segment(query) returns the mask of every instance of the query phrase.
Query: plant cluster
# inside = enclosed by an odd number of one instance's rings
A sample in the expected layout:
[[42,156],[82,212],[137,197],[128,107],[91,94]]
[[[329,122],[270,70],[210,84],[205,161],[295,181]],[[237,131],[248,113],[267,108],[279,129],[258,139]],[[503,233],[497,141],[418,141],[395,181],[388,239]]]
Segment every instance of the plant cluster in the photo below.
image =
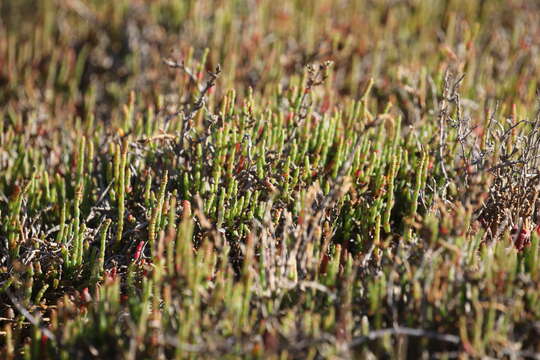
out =
[[418,358],[537,358],[540,312],[539,231],[539,179],[540,119],[538,104],[540,6],[531,1],[285,1],[181,1],[22,0],[0,2],[0,359],[356,358],[377,357]]

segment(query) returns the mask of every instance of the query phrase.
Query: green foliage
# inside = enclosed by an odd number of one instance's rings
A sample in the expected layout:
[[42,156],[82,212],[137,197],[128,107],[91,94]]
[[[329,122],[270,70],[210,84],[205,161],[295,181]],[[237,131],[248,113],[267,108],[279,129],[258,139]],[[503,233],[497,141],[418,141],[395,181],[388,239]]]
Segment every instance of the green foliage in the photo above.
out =
[[536,101],[540,64],[537,56],[540,6],[528,1],[257,1],[38,1],[23,0],[0,2],[0,354],[7,359],[305,358],[400,357],[526,357],[540,350],[534,324],[540,320],[538,209],[540,125]]

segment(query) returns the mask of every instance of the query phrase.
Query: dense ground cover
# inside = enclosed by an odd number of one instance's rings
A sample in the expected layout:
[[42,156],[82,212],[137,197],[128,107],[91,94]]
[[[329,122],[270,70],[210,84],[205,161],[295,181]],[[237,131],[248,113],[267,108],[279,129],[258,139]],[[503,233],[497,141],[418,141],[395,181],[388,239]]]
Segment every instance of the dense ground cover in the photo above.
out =
[[213,1],[1,0],[0,6],[0,358],[56,359],[275,358],[454,357],[537,358],[540,350],[539,187],[540,123],[538,97],[540,62],[540,6],[532,1],[344,1],[340,0],[286,1],[253,0]]

